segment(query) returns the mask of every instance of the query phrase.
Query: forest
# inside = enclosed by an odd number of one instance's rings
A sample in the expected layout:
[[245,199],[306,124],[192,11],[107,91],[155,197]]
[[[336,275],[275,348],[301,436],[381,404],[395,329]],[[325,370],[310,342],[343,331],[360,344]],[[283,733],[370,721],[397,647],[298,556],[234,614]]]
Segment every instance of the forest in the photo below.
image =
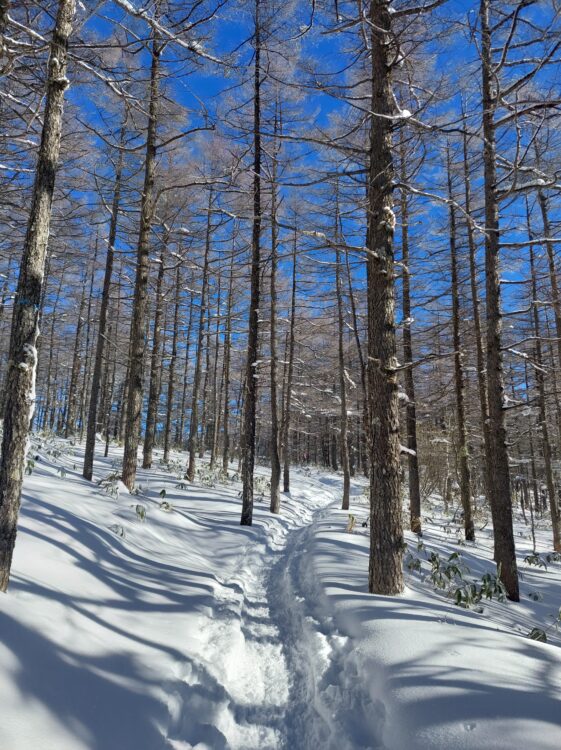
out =
[[561,2],[546,0],[0,0],[0,592],[0,750],[228,750],[355,750],[558,750],[561,745],[561,186]]

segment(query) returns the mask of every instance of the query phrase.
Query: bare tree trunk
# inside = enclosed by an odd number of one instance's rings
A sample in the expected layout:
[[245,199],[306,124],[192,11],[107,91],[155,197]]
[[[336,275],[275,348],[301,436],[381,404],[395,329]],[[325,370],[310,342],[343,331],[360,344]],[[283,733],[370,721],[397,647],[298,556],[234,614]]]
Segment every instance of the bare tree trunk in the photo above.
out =
[[[553,471],[551,446],[547,418],[546,395],[543,359],[542,354],[541,331],[538,302],[534,252],[533,245],[529,244],[529,251],[531,282],[531,301],[533,325],[535,340],[534,356],[535,360],[535,376],[538,389],[539,417],[542,436],[542,449],[544,460],[546,480],[551,515],[553,538],[553,547],[556,552],[561,552],[561,521]],[[527,207],[528,232],[531,240],[531,232],[529,211]]]
[[163,459],[164,463],[168,463],[170,450],[171,436],[171,424],[173,408],[175,369],[177,357],[177,345],[179,325],[180,291],[181,293],[181,267],[179,264],[176,270],[174,312],[171,355],[169,366],[169,372],[167,394],[166,420],[165,424],[164,441],[164,448]]
[[60,149],[64,99],[68,81],[66,76],[68,43],[75,11],[75,0],[59,0],[57,14],[50,47],[43,126],[33,189],[32,199],[14,306],[9,351],[8,373],[5,396],[2,448],[0,463],[0,591],[6,592],[8,586],[13,552],[15,544],[29,429],[35,402],[35,385],[37,358],[38,317],[44,281],[45,260],[49,233],[55,178]]
[[290,490],[291,435],[291,402],[294,366],[295,334],[296,306],[297,276],[297,235],[295,230],[293,242],[292,263],[292,280],[291,303],[288,357],[288,365],[285,394],[285,403],[282,429],[283,467],[283,491],[287,494]]
[[497,101],[494,90],[492,48],[490,24],[490,0],[481,0],[480,10],[483,110],[485,221],[486,228],[485,239],[487,339],[486,355],[489,413],[489,463],[494,469],[489,473],[492,493],[490,499],[495,545],[495,558],[501,579],[511,600],[519,601],[519,586],[513,529],[510,481],[503,402],[504,393],[502,368],[499,257],[499,211],[497,193],[495,113]]
[[276,318],[277,296],[276,282],[278,259],[277,192],[276,180],[277,176],[277,161],[279,149],[277,145],[278,120],[275,115],[273,152],[272,163],[271,205],[271,257],[270,300],[271,307],[270,318],[270,388],[271,410],[271,444],[270,448],[271,472],[270,511],[274,513],[280,513],[280,489],[281,467],[279,447],[278,391],[277,384],[277,335]]
[[[402,230],[401,228],[403,275],[402,289],[403,295],[403,351],[406,368],[404,372],[404,386],[407,399],[406,408],[406,416],[408,479],[410,516],[410,528],[413,533],[422,535],[420,481],[418,457],[415,388],[413,369],[413,351],[411,327],[412,323],[410,282],[411,278],[409,254],[409,208],[406,190],[402,188],[400,192]],[[400,159],[401,179],[404,184],[406,180],[406,159],[403,138],[400,138]]]
[[128,378],[128,390],[126,407],[125,442],[123,459],[122,480],[129,490],[133,490],[137,468],[137,457],[140,433],[143,393],[143,376],[146,341],[146,318],[148,298],[149,256],[149,241],[155,205],[154,186],[156,163],[156,147],[159,85],[160,45],[156,32],[152,32],[152,51],[149,114],[146,144],[145,173],[140,213],[140,229],[137,250],[136,274],[130,337],[131,345]]
[[185,343],[185,362],[183,372],[183,380],[179,422],[176,432],[176,445],[181,446],[184,440],[185,414],[187,399],[187,379],[190,361],[189,359],[193,313],[194,306],[193,303],[193,294],[190,295],[189,313]]
[[467,218],[467,234],[469,253],[470,281],[476,350],[477,380],[480,405],[483,441],[484,480],[487,500],[490,504],[492,495],[489,458],[490,452],[489,421],[485,353],[484,352],[480,310],[480,303],[477,279],[477,250],[475,241],[473,220],[471,216],[471,190],[466,132],[464,130],[463,145],[465,207]]
[[206,329],[204,336],[205,343],[205,364],[202,393],[202,401],[201,420],[199,444],[198,447],[200,460],[204,457],[207,445],[207,422],[208,400],[208,387],[210,367],[210,303],[207,307],[206,321],[205,325]]
[[49,356],[46,377],[46,392],[43,416],[42,425],[42,429],[45,430],[53,425],[49,425],[49,416],[51,412],[52,390],[52,380],[53,360],[55,349],[55,329],[57,318],[57,314],[61,291],[64,278],[64,273],[66,269],[64,268],[58,285],[56,294],[51,313],[51,322],[48,348]]
[[261,53],[260,0],[255,0],[255,21],[254,44],[255,49],[254,66],[254,111],[253,134],[254,138],[252,255],[251,262],[251,294],[249,316],[249,325],[247,347],[246,377],[243,416],[242,474],[242,502],[241,525],[251,525],[253,514],[253,489],[255,454],[256,415],[257,403],[257,372],[259,325],[261,254],[261,107],[260,99],[261,81],[260,57]]
[[340,403],[340,451],[343,474],[343,487],[342,510],[348,510],[350,505],[350,472],[348,438],[348,418],[344,342],[344,319],[341,271],[341,252],[338,243],[340,239],[339,232],[339,226],[340,220],[338,195],[336,195],[335,227],[336,279],[336,288],[338,323],[338,356]]
[[475,542],[475,529],[474,525],[471,495],[471,480],[469,462],[469,453],[465,413],[465,376],[463,366],[463,354],[460,330],[460,321],[461,317],[458,276],[456,212],[454,203],[450,157],[449,150],[447,167],[448,171],[449,214],[449,230],[451,273],[452,317],[454,358],[454,368],[459,467],[460,483],[460,495],[464,518],[464,531],[466,540]]
[[143,468],[148,470],[152,466],[158,411],[161,389],[162,359],[162,322],[164,301],[163,296],[163,285],[165,269],[165,259],[168,241],[166,236],[161,249],[157,278],[155,296],[155,306],[152,345],[150,364],[150,379],[145,434],[143,449]]
[[188,464],[185,477],[188,481],[192,482],[195,476],[198,426],[198,407],[204,340],[204,329],[207,306],[209,263],[212,228],[211,220],[212,192],[211,187],[209,194],[206,234],[203,267],[203,272],[198,330],[198,338],[192,396],[191,414],[189,428],[189,451]]
[[233,246],[230,266],[227,311],[224,345],[223,373],[224,389],[223,439],[223,450],[222,461],[223,471],[227,473],[229,466],[229,457],[230,445],[229,430],[230,408],[230,380],[232,317],[233,291],[234,248]]
[[80,373],[81,359],[80,347],[82,331],[84,324],[84,314],[86,303],[86,284],[84,283],[82,287],[82,291],[78,313],[78,318],[76,326],[75,338],[70,381],[68,392],[68,407],[66,416],[65,433],[65,438],[69,438],[74,435],[76,423],[78,378]]
[[370,534],[369,592],[393,596],[403,591],[402,557],[403,553],[402,504],[400,488],[400,450],[395,318],[393,237],[395,225],[392,196],[394,179],[391,118],[394,108],[390,77],[390,60],[391,14],[387,0],[372,0],[370,10],[371,32],[371,77],[372,92],[369,155],[370,159],[368,201],[369,215],[367,278],[368,324],[368,387],[370,439]]
[[218,385],[218,367],[220,348],[221,301],[222,297],[222,275],[219,268],[218,275],[218,282],[215,329],[214,336],[214,352],[213,363],[212,386],[212,421],[210,439],[211,452],[209,466],[214,469],[217,455],[218,443],[218,437],[220,425],[221,386]]
[[104,353],[106,349],[105,336],[107,325],[107,318],[114,261],[114,248],[116,239],[120,201],[125,130],[124,125],[121,129],[119,144],[120,148],[117,160],[106,258],[95,355],[87,420],[86,442],[84,456],[83,477],[90,481],[93,476],[93,466],[98,419],[97,415],[101,375]]
[[94,258],[94,262],[90,276],[89,290],[87,310],[86,321],[85,352],[84,365],[84,373],[82,383],[82,391],[80,401],[80,442],[83,438],[85,423],[85,404],[86,404],[91,363],[90,350],[90,340],[92,335],[93,321],[92,308],[94,307],[93,302],[93,294],[95,274],[94,270],[97,257],[99,241],[99,235],[97,235],[95,241]]

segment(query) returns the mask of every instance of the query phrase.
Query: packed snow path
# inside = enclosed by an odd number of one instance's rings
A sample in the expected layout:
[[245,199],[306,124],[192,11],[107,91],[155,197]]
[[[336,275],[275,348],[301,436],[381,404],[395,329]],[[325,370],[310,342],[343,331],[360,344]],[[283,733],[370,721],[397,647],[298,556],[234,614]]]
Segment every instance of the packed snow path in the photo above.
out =
[[[323,483],[299,477],[298,489],[290,495],[290,507],[296,502],[299,514],[288,521],[278,517],[268,526],[265,541],[246,544],[239,569],[227,580],[222,580],[204,635],[205,664],[190,665],[182,676],[184,686],[174,705],[177,734],[196,746],[199,741],[217,750],[230,748],[267,750],[315,747],[318,742],[327,750],[377,747],[371,720],[363,727],[365,705],[360,706],[361,716],[354,716],[349,697],[341,694],[341,667],[336,655],[344,653],[348,639],[339,635],[332,621],[321,622],[309,606],[320,593],[306,567],[306,552],[315,519],[339,499]],[[212,674],[217,675],[221,685],[219,696],[216,689],[218,681]],[[224,702],[217,712],[217,700]],[[195,715],[199,725],[192,725]],[[376,712],[371,718],[376,723]]]

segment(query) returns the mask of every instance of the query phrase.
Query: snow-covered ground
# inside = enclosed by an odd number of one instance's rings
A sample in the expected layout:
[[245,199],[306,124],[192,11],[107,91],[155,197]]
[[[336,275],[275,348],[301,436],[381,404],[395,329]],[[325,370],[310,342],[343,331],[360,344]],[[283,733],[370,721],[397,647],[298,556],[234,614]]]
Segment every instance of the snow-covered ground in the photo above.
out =
[[[435,551],[444,561],[457,550],[466,581],[492,570],[489,528],[479,533],[475,547],[458,545],[456,527],[433,507],[420,550],[415,539],[409,537],[407,592],[399,598],[374,597],[366,593],[368,546],[362,481],[353,483],[355,528],[347,532],[348,514],[339,510],[341,478],[316,471],[294,470],[291,495],[283,495],[281,516],[270,516],[267,501],[257,501],[253,527],[239,527],[239,482],[217,482],[204,465],[194,486],[181,481],[183,458],[176,457],[171,467],[139,472],[140,495],[131,495],[109,474],[117,474],[118,448],[96,463],[96,479],[108,478],[103,488],[80,477],[82,449],[57,439],[34,439],[35,466],[25,482],[22,512],[9,595],[0,598],[0,750],[178,750],[369,749],[407,750],[411,748],[548,750],[561,747],[561,648],[554,622],[561,604],[561,563],[549,562],[546,570],[522,562],[531,549],[527,527],[519,520],[522,603],[484,602],[481,612],[459,608],[430,582],[428,556]],[[546,529],[538,529],[538,549],[544,556],[551,547]],[[526,636],[535,626],[547,631],[548,643],[537,643]]]

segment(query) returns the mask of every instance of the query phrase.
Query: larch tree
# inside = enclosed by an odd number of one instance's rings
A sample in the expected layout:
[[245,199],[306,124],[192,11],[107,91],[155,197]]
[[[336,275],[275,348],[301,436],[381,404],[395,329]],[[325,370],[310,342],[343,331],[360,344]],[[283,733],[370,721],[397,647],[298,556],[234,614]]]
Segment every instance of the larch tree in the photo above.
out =
[[15,544],[29,430],[35,403],[35,386],[37,359],[36,343],[39,334],[38,323],[44,280],[45,265],[57,166],[60,151],[65,93],[68,87],[67,69],[68,47],[75,11],[75,0],[59,0],[50,46],[42,134],[35,174],[32,199],[13,312],[8,369],[6,380],[3,425],[2,450],[0,461],[0,590],[7,591],[13,552]]

